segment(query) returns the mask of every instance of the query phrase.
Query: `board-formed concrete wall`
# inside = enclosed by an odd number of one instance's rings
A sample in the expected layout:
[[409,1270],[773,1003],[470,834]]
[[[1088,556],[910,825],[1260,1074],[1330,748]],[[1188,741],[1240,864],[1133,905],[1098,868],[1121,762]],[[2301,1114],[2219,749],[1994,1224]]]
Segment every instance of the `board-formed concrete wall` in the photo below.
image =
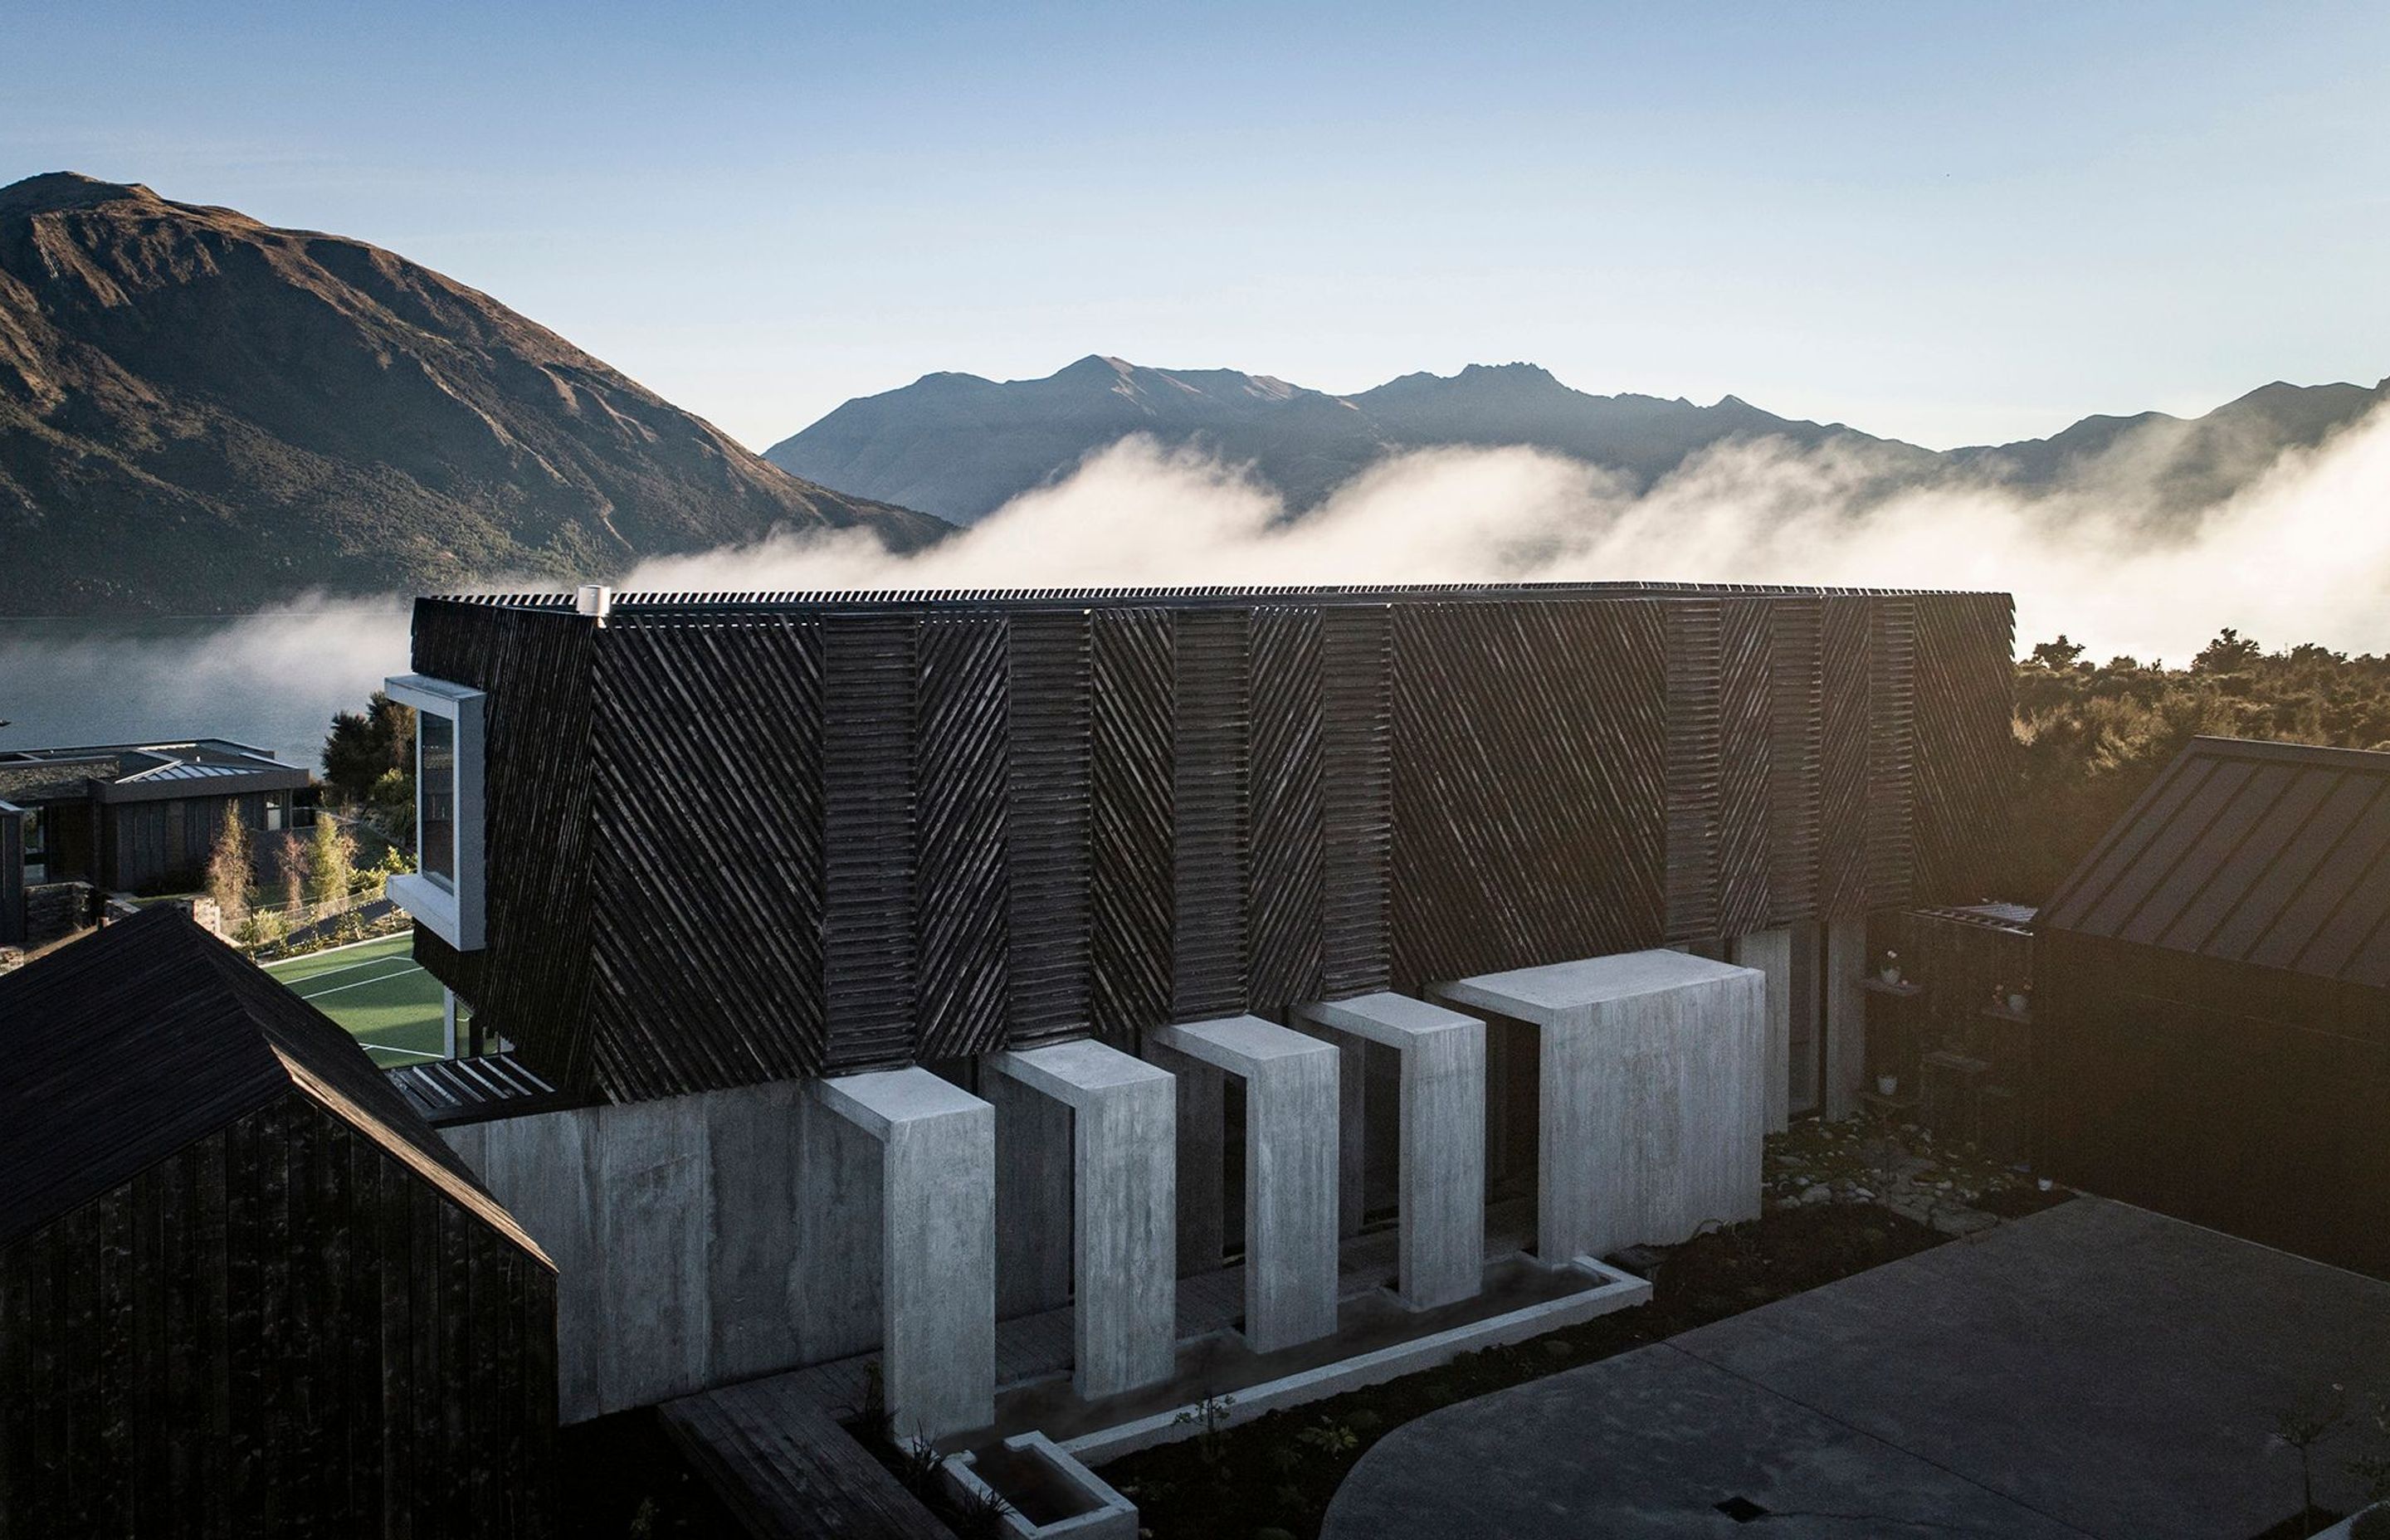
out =
[[[777,1083],[647,1102],[557,1111],[449,1128],[444,1136],[558,1265],[559,1414],[568,1423],[769,1372],[850,1355],[877,1346],[880,1336],[878,1149],[872,1139],[814,1103],[798,1083]],[[801,1202],[800,1169],[824,1176],[814,1191],[837,1195],[831,1203]]]

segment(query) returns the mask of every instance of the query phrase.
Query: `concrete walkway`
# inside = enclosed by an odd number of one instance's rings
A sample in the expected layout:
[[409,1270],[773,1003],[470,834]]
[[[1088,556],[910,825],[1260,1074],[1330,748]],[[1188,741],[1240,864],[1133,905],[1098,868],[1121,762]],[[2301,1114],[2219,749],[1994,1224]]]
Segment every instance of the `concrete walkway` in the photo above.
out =
[[[1322,1533],[1330,1540],[1391,1536],[1855,1536],[1927,1534],[2146,1540],[2247,1540],[2299,1506],[2298,1460],[2270,1438],[2281,1414],[2341,1387],[2352,1417],[2313,1452],[2319,1503],[2346,1509],[2359,1495],[2340,1462],[2355,1453],[2390,1454],[2366,1413],[2375,1393],[2390,1393],[2390,1286],[2121,1205],[2087,1198],[1642,1350],[1446,1409],[1401,1428],[1373,1447],[1337,1494]],[[1720,1508],[1739,1498],[1770,1516],[1748,1530]]]

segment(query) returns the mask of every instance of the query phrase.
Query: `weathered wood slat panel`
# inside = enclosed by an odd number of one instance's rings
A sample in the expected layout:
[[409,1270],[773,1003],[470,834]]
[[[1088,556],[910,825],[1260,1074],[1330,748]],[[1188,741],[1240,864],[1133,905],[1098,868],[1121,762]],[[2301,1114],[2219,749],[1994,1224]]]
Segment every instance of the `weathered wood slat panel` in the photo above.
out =
[[1251,624],[1249,841],[1245,898],[1248,1007],[1272,1020],[1284,1020],[1292,1005],[1320,997],[1323,968],[1323,626],[1319,610],[1267,607],[1255,610]]
[[1171,1020],[1185,1021],[1238,1014],[1247,1008],[1246,877],[1251,851],[1246,803],[1251,758],[1249,684],[1250,613],[1241,610],[1181,611],[1173,618],[1176,635],[1175,715],[1172,764],[1174,925],[1172,938]]
[[1721,603],[1717,842],[1717,934],[1741,936],[1767,927],[1772,905],[1773,760],[1773,705],[1768,602],[1748,597],[1729,597]]
[[1927,901],[1963,902],[1992,896],[1987,890],[1988,855],[2011,835],[2011,795],[2018,750],[2010,724],[2012,712],[2012,606],[2004,595],[1951,595],[1918,601],[1915,690],[1915,825],[1917,896]]
[[913,1015],[917,1005],[913,876],[916,858],[913,772],[917,622],[906,615],[867,614],[833,616],[825,621],[822,751],[825,948],[821,988],[829,1033],[823,1069],[839,1072],[900,1066],[911,1059]]
[[978,1053],[1001,1042],[1008,1013],[1008,655],[1005,621],[999,616],[932,617],[920,625],[918,651],[918,805],[919,834],[916,940],[919,972],[917,1058],[934,1061]]
[[1871,604],[1865,597],[1835,597],[1824,599],[1821,620],[1821,698],[1819,776],[1818,890],[1815,912],[1823,918],[1862,914],[1867,906],[1870,708],[1870,674]]
[[1168,610],[1099,610],[1091,617],[1091,956],[1095,1023],[1104,1039],[1135,1049],[1139,1033],[1170,1020],[1175,915],[1173,739],[1176,635]]
[[745,625],[709,628],[615,621],[604,635],[596,699],[606,729],[595,736],[598,795],[589,1080],[587,1084],[620,1100],[818,1072],[825,1060],[822,633],[817,622],[765,618]]
[[1382,990],[1391,982],[1388,895],[1393,826],[1390,618],[1384,606],[1330,609],[1323,617],[1322,662],[1323,995],[1334,999]]
[[1395,987],[1413,990],[1437,979],[1657,944],[1664,926],[1666,685],[1663,607],[1655,603],[1522,603],[1499,605],[1402,605],[1394,610],[1394,831],[1392,885]]
[[1091,642],[1088,617],[1079,612],[1015,617],[1009,623],[1008,836],[1010,998],[1006,1040],[1022,1046],[1084,1034],[1092,1023],[1091,796],[1092,764]]
[[1814,916],[1818,897],[1821,791],[1822,608],[1818,599],[1778,600],[1770,610],[1771,684],[1770,791],[1771,811],[1770,923],[1784,924]]
[[1867,776],[1865,857],[1865,901],[1871,909],[1908,904],[1914,892],[1915,848],[1914,823],[1916,605],[1913,599],[1889,596],[1874,599],[1870,620],[1869,678],[1869,741]]
[[1667,686],[1666,939],[1680,942],[1718,935],[1718,831],[1721,783],[1722,616],[1718,600],[1697,599],[1666,606]]

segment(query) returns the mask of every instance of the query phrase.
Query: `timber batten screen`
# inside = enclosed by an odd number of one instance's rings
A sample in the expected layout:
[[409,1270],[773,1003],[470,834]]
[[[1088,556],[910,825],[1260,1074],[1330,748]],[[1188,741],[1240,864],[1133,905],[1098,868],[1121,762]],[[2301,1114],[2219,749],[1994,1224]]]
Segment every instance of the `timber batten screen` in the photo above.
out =
[[487,950],[462,956],[418,933],[418,954],[539,1072],[573,1092],[626,1100],[1096,1035],[1130,1047],[1151,1028],[1575,956],[1732,934],[1894,903],[1972,900],[1981,848],[2002,825],[2011,613],[2006,596],[1612,584],[1389,588],[617,597],[602,626],[555,597],[418,601],[414,667],[487,693]]

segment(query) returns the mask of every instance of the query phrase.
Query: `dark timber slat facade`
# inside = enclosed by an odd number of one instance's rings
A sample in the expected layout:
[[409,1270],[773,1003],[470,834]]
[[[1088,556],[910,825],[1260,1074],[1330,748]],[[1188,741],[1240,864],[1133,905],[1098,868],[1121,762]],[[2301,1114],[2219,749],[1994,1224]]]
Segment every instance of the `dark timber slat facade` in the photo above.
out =
[[461,956],[418,929],[418,953],[528,1064],[569,1092],[621,1100],[924,1060],[1091,1033],[1130,1046],[1150,1027],[1513,967],[1858,914],[1883,905],[1977,900],[1972,853],[1998,815],[2011,629],[2005,596],[1587,584],[1375,589],[618,597],[603,627],[551,597],[418,601],[414,666],[487,694],[487,948]]

